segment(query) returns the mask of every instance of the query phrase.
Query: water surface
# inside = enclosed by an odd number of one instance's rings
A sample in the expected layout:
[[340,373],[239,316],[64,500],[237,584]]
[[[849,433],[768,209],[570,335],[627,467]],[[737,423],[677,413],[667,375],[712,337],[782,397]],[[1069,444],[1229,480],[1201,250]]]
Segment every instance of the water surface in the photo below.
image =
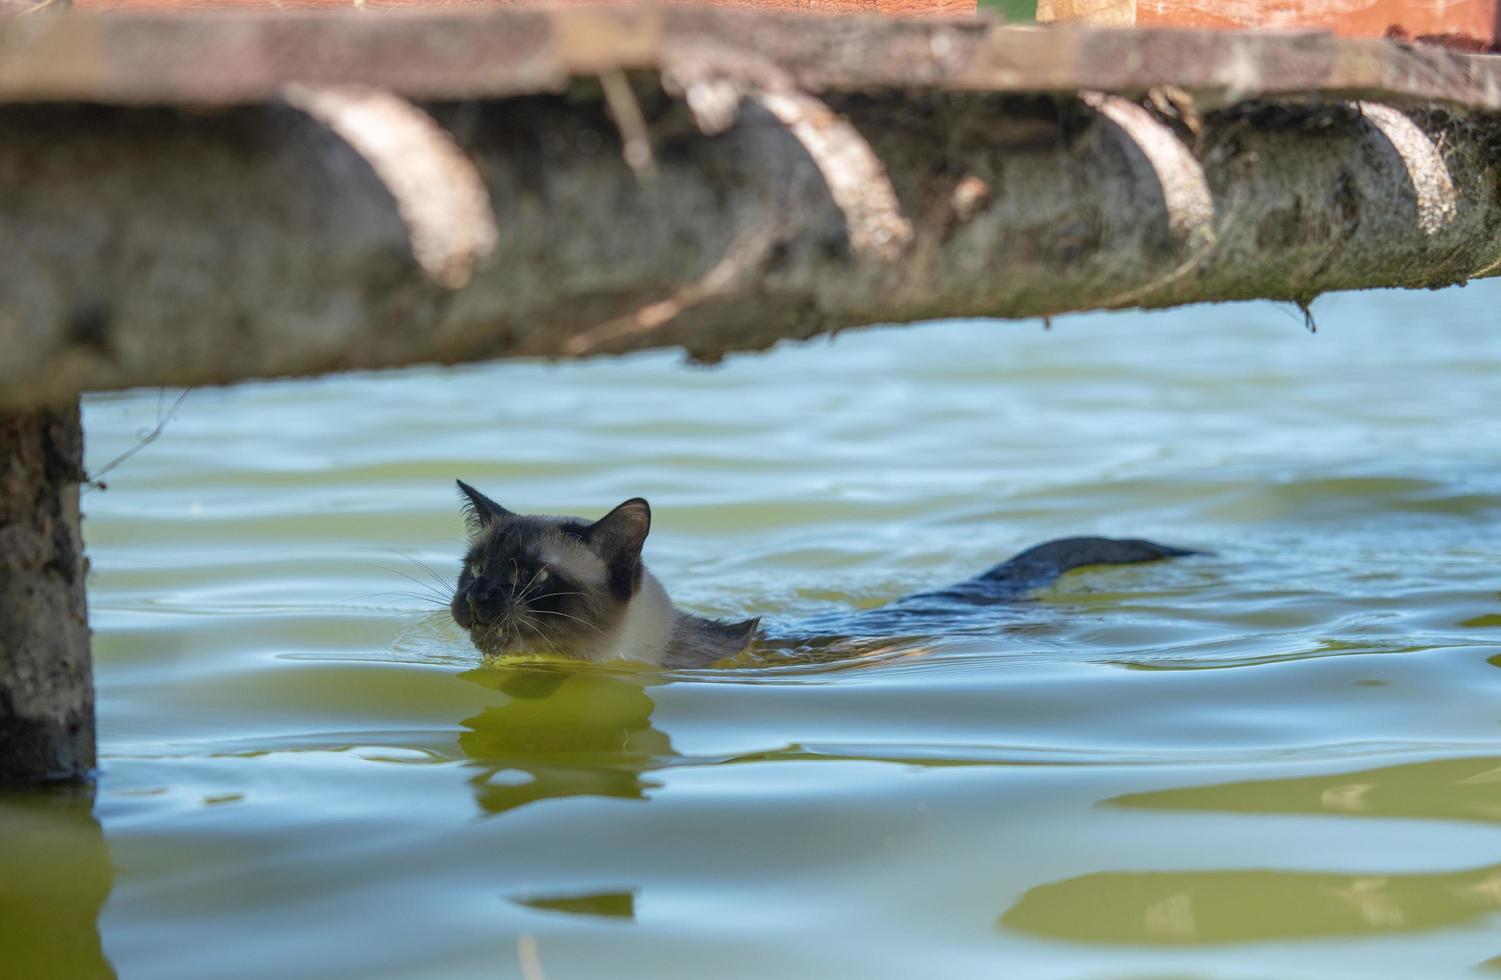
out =
[[[103,773],[97,796],[0,804],[0,876],[34,900],[0,927],[12,974],[175,978],[764,977],[1337,977],[1485,975],[1501,955],[1501,281],[1440,293],[1338,295],[1319,304],[1316,336],[1289,310],[1262,304],[1058,319],[1050,333],[1035,324],[960,323],[862,332],[695,370],[670,353],[572,365],[504,364],[193,391],[162,435],[86,496]],[[419,582],[458,571],[457,476],[515,509],[595,515],[638,493],[655,507],[647,561],[682,605],[704,615],[793,619],[862,607],[966,577],[1032,543],[1068,533],[1143,536],[1215,552],[1171,563],[1076,572],[997,623],[879,646],[851,663],[756,661],[708,671],[483,669]],[[88,400],[89,463],[97,468],[134,444],[175,396],[151,391]]]

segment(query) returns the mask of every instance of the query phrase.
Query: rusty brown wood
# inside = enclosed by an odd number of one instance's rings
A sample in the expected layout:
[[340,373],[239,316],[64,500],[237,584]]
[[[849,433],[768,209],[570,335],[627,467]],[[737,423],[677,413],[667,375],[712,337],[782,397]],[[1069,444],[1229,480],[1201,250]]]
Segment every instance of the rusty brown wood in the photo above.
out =
[[1435,42],[1470,50],[1494,50],[1501,41],[1501,0],[1153,0],[1145,3],[1134,0],[1038,0],[1038,18],[1044,22],[1078,21],[1119,26],[1153,27],[1160,26],[1222,29],[1322,29],[1346,37],[1392,37]]
[[1125,31],[1089,26],[1005,27],[987,18],[892,20],[880,18],[806,18],[739,10],[614,5],[549,8],[462,8],[369,14],[351,11],[235,12],[198,16],[175,13],[30,15],[0,19],[0,102],[79,101],[125,104],[229,105],[274,101],[288,84],[376,86],[413,99],[462,99],[510,96],[559,90],[572,78],[617,70],[668,71],[684,59],[721,65],[726,72],[769,72],[786,85],[813,93],[927,89],[1014,93],[1073,93],[1084,89],[1131,96],[1168,86],[1188,93],[1206,107],[1248,100],[1307,97],[1441,103],[1491,110],[1501,109],[1501,56],[1473,55],[1370,38],[1338,38],[1318,32],[1222,32],[1145,29]]

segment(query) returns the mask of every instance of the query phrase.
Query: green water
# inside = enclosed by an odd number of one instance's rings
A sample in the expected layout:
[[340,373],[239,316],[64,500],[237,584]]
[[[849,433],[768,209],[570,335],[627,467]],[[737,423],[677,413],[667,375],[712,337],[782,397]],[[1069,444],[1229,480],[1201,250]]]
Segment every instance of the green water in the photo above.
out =
[[[0,803],[0,974],[17,977],[328,978],[1444,977],[1496,970],[1501,934],[1501,281],[1438,293],[1344,295],[1321,302],[1317,336],[1292,311],[1261,305],[1060,319],[1055,325],[958,323],[858,333],[695,370],[670,353],[575,365],[510,364],[193,391],[165,433],[86,496],[102,760],[97,800],[29,796]],[[682,605],[702,614],[783,619],[863,607],[965,577],[1029,544],[1072,532],[1146,536],[1217,553],[1171,563],[1075,572],[1004,623],[884,646],[854,663],[749,665],[673,675],[631,670],[479,669],[459,632],[403,575],[455,574],[461,533],[452,478],[470,480],[513,508],[594,515],[637,493],[656,508],[647,560]],[[88,400],[89,463],[111,460],[155,423],[163,399],[151,391]]]

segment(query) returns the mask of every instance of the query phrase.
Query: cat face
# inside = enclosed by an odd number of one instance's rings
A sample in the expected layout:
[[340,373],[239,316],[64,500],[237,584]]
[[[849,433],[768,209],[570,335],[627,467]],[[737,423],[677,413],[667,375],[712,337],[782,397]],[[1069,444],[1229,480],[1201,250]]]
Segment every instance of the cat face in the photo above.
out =
[[586,657],[589,650],[607,641],[641,584],[641,550],[650,527],[650,506],[641,498],[630,499],[593,524],[582,519],[514,514],[460,481],[470,538],[450,609],[455,622],[468,631],[476,647],[487,656],[534,652]]

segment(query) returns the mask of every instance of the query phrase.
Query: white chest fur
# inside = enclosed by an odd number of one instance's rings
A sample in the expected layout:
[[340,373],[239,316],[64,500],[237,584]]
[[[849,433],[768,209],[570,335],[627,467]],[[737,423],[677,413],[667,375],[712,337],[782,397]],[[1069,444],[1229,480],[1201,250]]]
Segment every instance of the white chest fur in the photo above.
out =
[[624,659],[659,665],[667,653],[676,613],[664,588],[649,572],[643,569],[640,588],[627,606],[626,611],[619,624],[605,635],[590,653],[590,660]]

